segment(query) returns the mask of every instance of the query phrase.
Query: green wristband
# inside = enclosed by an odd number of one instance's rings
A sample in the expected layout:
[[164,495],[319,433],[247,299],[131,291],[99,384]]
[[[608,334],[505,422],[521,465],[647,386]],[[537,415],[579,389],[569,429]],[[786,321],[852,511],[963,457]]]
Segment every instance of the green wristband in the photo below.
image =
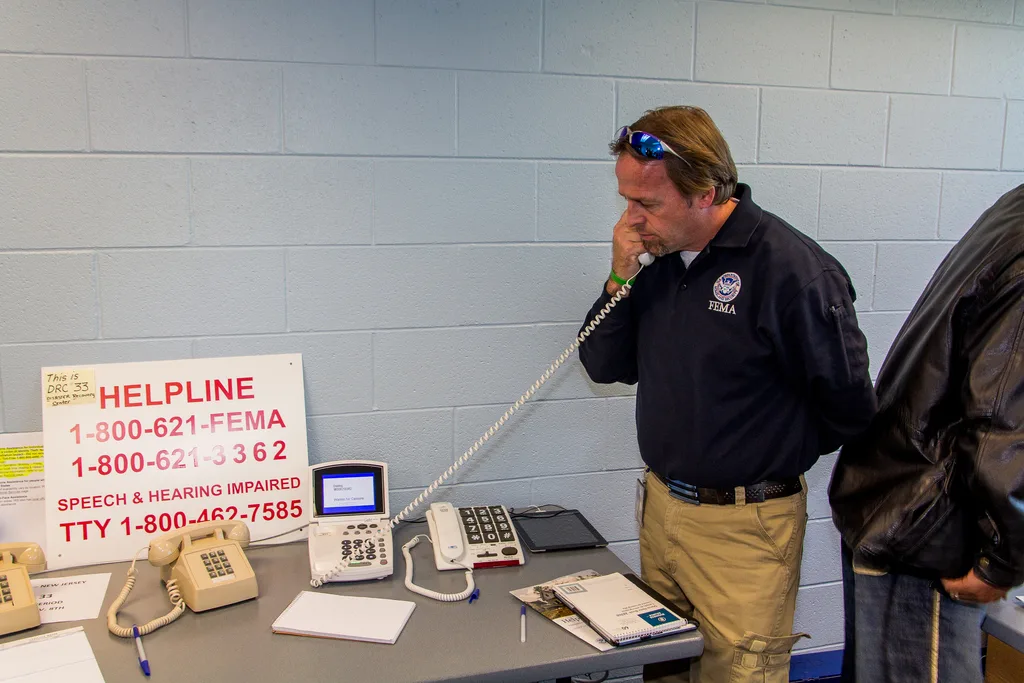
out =
[[612,281],[621,286],[631,285],[631,280],[628,281],[616,275],[613,269],[610,272],[609,277]]

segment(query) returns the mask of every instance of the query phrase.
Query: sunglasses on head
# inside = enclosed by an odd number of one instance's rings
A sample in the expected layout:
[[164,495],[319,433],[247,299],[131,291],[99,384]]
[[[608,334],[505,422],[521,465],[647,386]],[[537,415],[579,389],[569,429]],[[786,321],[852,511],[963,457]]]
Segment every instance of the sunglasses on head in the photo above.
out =
[[654,135],[641,131],[634,131],[627,126],[623,126],[618,133],[618,139],[627,138],[628,143],[632,149],[642,156],[651,159],[662,160],[667,152],[680,159],[684,159],[666,143]]

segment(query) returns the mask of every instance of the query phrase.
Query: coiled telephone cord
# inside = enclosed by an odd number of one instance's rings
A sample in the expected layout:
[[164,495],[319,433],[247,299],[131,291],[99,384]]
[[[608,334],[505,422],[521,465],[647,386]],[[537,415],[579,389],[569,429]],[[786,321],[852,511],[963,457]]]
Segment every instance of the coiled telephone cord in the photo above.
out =
[[[442,484],[486,443],[547,381],[592,333],[595,328],[604,320],[612,308],[628,294],[636,277],[646,264],[641,263],[640,271],[629,280],[578,334],[575,338],[549,366],[527,391],[520,396],[491,427],[485,431],[459,459],[426,488],[397,515],[391,519],[388,525],[377,530],[371,538],[371,542],[376,540],[388,530],[392,529],[414,511]],[[318,577],[311,579],[311,586],[319,588],[332,576],[345,569],[352,560],[344,558],[334,567]],[[407,558],[407,573],[412,562]],[[408,552],[403,549],[408,558]]]
[[[130,638],[134,637],[133,629],[120,626],[117,621],[118,613],[134,587],[136,580],[136,572],[135,565],[139,554],[144,550],[148,551],[148,547],[137,552],[128,571],[128,575],[125,584],[117,598],[113,602],[107,612],[107,626],[109,631],[116,636],[124,638]],[[184,613],[186,605],[181,595],[175,579],[166,580],[166,588],[170,602],[173,606],[172,610],[165,615],[138,627],[139,635],[146,635],[176,620]]]

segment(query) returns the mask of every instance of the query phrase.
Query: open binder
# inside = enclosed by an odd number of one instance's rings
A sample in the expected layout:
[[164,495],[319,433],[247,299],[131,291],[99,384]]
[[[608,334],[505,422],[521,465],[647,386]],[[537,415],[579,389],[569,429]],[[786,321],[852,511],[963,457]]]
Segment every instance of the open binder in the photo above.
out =
[[624,645],[652,638],[679,633],[695,629],[696,625],[677,612],[669,603],[633,574],[614,573],[553,586],[553,591],[588,624],[610,642],[616,645]]

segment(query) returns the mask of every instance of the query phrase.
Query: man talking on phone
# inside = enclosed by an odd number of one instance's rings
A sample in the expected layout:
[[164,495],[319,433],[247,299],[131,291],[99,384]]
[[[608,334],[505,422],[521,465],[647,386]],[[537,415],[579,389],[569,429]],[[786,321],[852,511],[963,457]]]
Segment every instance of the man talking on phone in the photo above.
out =
[[[864,337],[857,324],[852,283],[842,266],[815,242],[754,203],[749,186],[739,184],[728,145],[707,113],[696,107],[675,106],[655,109],[621,130],[611,145],[619,191],[627,206],[613,230],[611,272],[588,320],[628,283],[632,287],[579,349],[582,363],[594,382],[637,384],[636,415],[639,451],[647,467],[640,536],[643,579],[701,623],[705,652],[687,671],[686,661],[645,667],[644,680],[705,682],[787,682],[791,648],[804,634],[792,633],[806,521],[806,485],[802,476],[822,454],[832,452],[867,426],[876,410]],[[646,253],[657,258],[641,270],[640,256]]]

